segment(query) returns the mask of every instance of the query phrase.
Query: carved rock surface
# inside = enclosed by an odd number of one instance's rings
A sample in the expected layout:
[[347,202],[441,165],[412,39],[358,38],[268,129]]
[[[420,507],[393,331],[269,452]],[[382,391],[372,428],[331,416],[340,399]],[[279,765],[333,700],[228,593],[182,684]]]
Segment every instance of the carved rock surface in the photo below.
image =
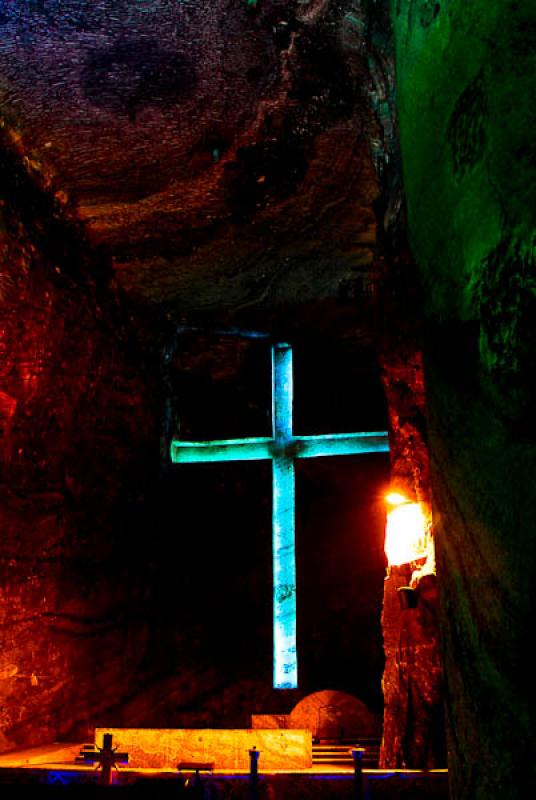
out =
[[373,206],[379,190],[368,138],[373,134],[380,150],[382,134],[370,105],[374,88],[369,66],[367,9],[362,2],[309,2],[294,4],[278,0],[265,0],[253,7],[243,0],[130,2],[126,0],[24,2],[8,5],[0,18],[0,114],[22,137],[29,157],[42,165],[72,202],[91,240],[112,260],[117,282],[141,299],[195,313],[309,302],[358,289],[371,264],[376,225]]
[[527,647],[533,636],[536,561],[535,514],[536,457],[534,371],[536,348],[534,305],[535,154],[534,135],[536,107],[533,99],[535,8],[530,0],[508,3],[483,0],[469,4],[452,0],[440,3],[437,16],[424,27],[416,12],[424,3],[392,3],[397,52],[397,75],[402,155],[408,202],[410,237],[424,291],[425,333],[425,366],[442,624],[444,639],[452,794],[458,800],[493,800],[507,796],[515,800],[534,792],[536,780],[533,755],[536,750],[535,706]]
[[[45,235],[40,241],[42,253],[12,207],[4,206],[0,224],[0,241],[3,282],[0,303],[0,609],[0,750],[34,744],[70,735],[76,723],[79,736],[86,737],[89,717],[121,701],[144,650],[146,636],[139,614],[145,602],[142,527],[135,518],[147,496],[159,453],[153,451],[155,412],[133,355],[137,347],[125,327],[122,310],[114,297],[88,280],[83,252],[70,252],[60,260],[49,259],[43,252],[55,248]],[[2,189],[6,189],[14,175],[1,161]],[[64,229],[63,245],[68,251],[69,229]],[[27,196],[38,204],[39,191]],[[19,187],[25,183],[20,172]]]
[[418,599],[417,608],[401,609],[397,589],[409,586],[412,569],[407,565],[403,567],[391,567],[385,582],[382,622],[386,662],[382,685],[384,693],[385,705],[383,738],[379,766],[386,768],[430,769],[446,767],[445,730],[443,705],[444,695],[443,669],[440,656],[437,579],[431,575],[424,576],[415,589]]

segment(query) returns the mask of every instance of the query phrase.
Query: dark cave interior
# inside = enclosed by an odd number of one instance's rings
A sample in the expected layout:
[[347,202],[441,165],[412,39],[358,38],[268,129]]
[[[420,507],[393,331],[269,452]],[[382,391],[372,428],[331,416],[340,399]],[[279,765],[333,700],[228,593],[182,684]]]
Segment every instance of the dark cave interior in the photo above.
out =
[[[462,800],[522,799],[536,786],[534,705],[528,677],[534,608],[535,335],[535,17],[533,0],[212,0],[94,0],[0,0],[0,753],[52,742],[92,738],[95,725],[245,726],[250,713],[287,713],[303,695],[331,687],[357,695],[378,713],[385,704],[383,755],[385,766],[430,765],[426,740],[445,707],[451,799]],[[265,342],[218,335],[238,328],[260,331],[295,348],[297,432],[389,430],[390,454],[304,460],[296,467],[300,689],[276,693],[271,682],[270,470],[266,464],[170,465],[171,437],[211,438],[270,434],[269,366]],[[400,610],[395,588],[415,577],[404,565],[385,576],[383,494],[388,483],[432,512],[438,578],[410,587],[421,606]]]

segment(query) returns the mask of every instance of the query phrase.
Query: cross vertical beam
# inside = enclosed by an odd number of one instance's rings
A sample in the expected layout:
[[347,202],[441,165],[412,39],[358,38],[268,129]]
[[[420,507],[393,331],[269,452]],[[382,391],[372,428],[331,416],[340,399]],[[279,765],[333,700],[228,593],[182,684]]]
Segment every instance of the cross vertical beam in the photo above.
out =
[[292,350],[289,345],[279,344],[272,349],[272,401],[273,453],[272,469],[273,477],[272,531],[273,547],[273,688],[296,688],[298,684],[296,633],[296,569],[295,546],[295,481],[294,460],[288,451],[292,438],[293,384]]

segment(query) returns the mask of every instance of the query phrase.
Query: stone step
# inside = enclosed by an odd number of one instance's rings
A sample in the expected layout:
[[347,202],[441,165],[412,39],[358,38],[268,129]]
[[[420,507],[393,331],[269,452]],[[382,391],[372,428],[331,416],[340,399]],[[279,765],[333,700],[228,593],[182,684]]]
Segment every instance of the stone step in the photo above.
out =
[[377,749],[380,747],[379,743],[366,743],[361,742],[357,743],[340,745],[319,745],[313,744],[313,752],[347,752],[356,747],[360,747],[366,750],[371,749]]
[[376,739],[370,739],[368,740],[361,740],[358,745],[354,742],[345,744],[339,743],[321,743],[313,744],[313,765],[326,766],[353,766],[353,760],[351,752],[352,748],[358,746],[365,749],[362,760],[362,764],[368,768],[377,766],[379,758],[380,742]]
[[334,758],[330,757],[318,758],[313,758],[313,764],[324,764],[328,763],[333,764],[353,764],[353,760],[351,756],[342,757]]
[[313,748],[346,748],[346,749],[354,747],[380,747],[380,739],[376,738],[365,738],[357,740],[322,740],[313,742]]
[[350,752],[350,750],[356,747],[360,747],[365,749],[365,751],[374,750],[379,750],[380,746],[380,743],[376,741],[366,742],[361,741],[357,743],[337,745],[317,744],[313,744],[313,753],[325,753]]

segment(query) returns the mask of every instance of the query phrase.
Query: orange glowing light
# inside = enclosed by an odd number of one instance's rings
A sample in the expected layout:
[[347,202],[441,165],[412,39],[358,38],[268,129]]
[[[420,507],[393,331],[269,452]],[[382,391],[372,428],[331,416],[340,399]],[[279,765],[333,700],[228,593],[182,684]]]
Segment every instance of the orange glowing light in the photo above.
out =
[[428,529],[428,523],[420,504],[405,502],[397,505],[388,513],[387,518],[385,545],[385,552],[390,566],[397,566],[409,563],[428,556],[430,544]]
[[403,504],[407,504],[410,502],[407,497],[400,493],[395,491],[393,491],[385,496],[385,500],[389,505],[394,506],[398,506]]

